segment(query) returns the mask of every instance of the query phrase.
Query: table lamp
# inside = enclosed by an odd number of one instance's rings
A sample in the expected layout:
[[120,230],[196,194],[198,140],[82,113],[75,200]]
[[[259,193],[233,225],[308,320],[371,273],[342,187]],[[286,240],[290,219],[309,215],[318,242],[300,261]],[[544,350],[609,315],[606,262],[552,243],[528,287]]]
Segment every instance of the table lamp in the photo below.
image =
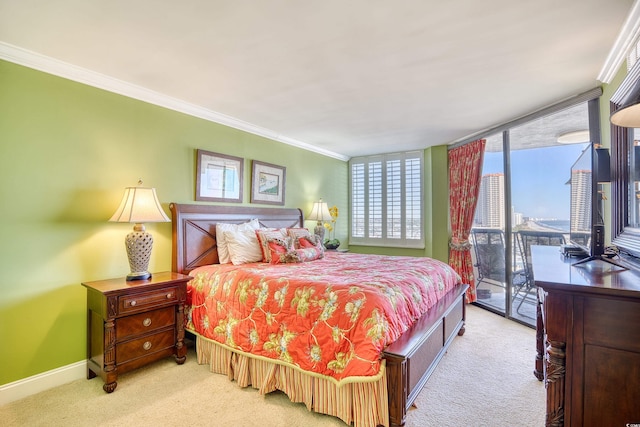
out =
[[120,205],[109,221],[114,222],[125,222],[134,223],[133,231],[126,236],[125,242],[131,273],[127,275],[127,280],[136,280],[147,279],[152,276],[148,271],[149,260],[153,244],[153,238],[151,234],[145,231],[144,222],[166,222],[170,221],[162,209],[156,194],[155,188],[142,187],[142,181],[138,181],[138,187],[127,187]]
[[317,221],[317,224],[314,230],[314,234],[316,234],[323,242],[324,240],[325,229],[323,223],[332,219],[331,215],[329,211],[327,203],[322,201],[322,198],[318,202],[314,202],[312,210],[307,219]]

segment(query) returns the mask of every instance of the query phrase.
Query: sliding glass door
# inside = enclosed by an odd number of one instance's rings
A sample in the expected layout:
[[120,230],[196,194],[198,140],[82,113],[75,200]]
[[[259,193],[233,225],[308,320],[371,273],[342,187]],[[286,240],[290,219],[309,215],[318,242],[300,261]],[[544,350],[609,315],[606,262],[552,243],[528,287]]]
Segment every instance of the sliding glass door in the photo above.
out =
[[470,237],[472,246],[472,257],[476,282],[476,291],[478,304],[495,311],[505,313],[506,309],[508,289],[507,276],[510,270],[506,268],[506,230],[505,203],[506,199],[503,146],[503,137],[502,133],[486,136],[485,152],[482,175],[476,212]]
[[479,198],[473,227],[470,238],[474,263],[478,297],[477,304],[529,325],[535,325],[536,309],[536,293],[531,266],[530,249],[531,245],[547,245],[560,246],[568,241],[571,210],[571,168],[583,151],[591,147],[589,120],[589,102],[582,102],[568,108],[522,123],[486,137],[487,141]]

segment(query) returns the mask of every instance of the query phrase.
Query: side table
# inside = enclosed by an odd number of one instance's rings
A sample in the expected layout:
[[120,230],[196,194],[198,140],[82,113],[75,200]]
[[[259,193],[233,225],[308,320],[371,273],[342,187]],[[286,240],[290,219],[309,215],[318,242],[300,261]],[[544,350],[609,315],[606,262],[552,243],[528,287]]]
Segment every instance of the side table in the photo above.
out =
[[103,389],[108,393],[113,392],[117,385],[117,374],[132,370],[167,356],[174,355],[177,364],[185,363],[187,349],[184,343],[184,306],[186,295],[186,284],[192,277],[172,272],[153,273],[150,279],[129,281],[125,277],[119,278],[81,283],[87,288],[87,350],[88,356],[87,379],[100,375],[104,381]]

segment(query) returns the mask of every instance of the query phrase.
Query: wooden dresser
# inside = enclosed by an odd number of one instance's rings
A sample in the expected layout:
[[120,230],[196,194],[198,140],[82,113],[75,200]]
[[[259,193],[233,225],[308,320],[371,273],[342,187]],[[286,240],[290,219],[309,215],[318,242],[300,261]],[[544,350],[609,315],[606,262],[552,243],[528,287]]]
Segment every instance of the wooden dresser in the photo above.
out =
[[640,273],[635,269],[624,270],[599,260],[573,266],[577,259],[563,257],[557,247],[536,246],[531,248],[535,283],[538,288],[537,356],[534,374],[540,379],[544,378],[547,392],[546,426],[619,426],[640,425]]
[[185,363],[187,349],[184,344],[184,329],[183,322],[186,293],[186,284],[192,277],[172,272],[154,273],[150,279],[129,281],[122,278],[82,283],[87,289],[88,325],[88,354],[87,377],[92,378],[99,374],[104,381],[103,389],[110,394],[117,386],[117,374],[129,371],[161,358],[174,355],[178,364]]

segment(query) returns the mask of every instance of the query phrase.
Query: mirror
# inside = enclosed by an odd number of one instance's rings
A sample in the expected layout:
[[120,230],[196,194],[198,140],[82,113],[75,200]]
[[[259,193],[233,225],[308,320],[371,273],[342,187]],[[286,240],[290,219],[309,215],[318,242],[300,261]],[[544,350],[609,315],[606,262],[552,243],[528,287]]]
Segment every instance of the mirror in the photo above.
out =
[[[612,172],[611,189],[611,207],[612,211],[611,226],[611,240],[621,251],[636,257],[640,257],[640,134],[640,128],[625,127],[612,125],[611,140],[611,168]],[[630,71],[620,86],[610,98],[612,112],[618,111],[640,92],[640,61]]]

